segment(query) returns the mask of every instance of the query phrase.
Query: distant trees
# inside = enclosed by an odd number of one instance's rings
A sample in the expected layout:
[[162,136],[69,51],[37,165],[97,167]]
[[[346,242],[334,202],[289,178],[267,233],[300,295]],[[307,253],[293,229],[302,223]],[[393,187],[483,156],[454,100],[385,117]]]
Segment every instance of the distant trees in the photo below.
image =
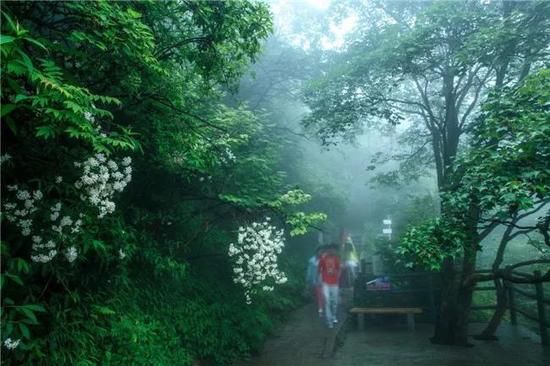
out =
[[[520,85],[526,76],[543,65],[547,55],[548,33],[544,31],[548,26],[549,5],[544,2],[513,3],[509,2],[482,4],[478,1],[463,2],[403,3],[375,2],[371,10],[352,2],[353,11],[371,17],[344,54],[336,56],[331,71],[305,91],[305,100],[313,111],[304,122],[306,126],[316,131],[327,145],[340,137],[350,139],[365,126],[379,126],[381,121],[406,124],[412,134],[408,139],[418,148],[409,156],[404,157],[409,164],[415,164],[409,170],[418,169],[429,161],[434,163],[439,191],[445,195],[442,204],[442,219],[423,234],[444,230],[439,240],[450,241],[449,245],[461,244],[457,251],[448,249],[446,258],[441,258],[444,283],[442,303],[433,342],[448,344],[467,344],[467,322],[471,298],[471,289],[465,288],[460,284],[474,272],[477,249],[486,232],[478,232],[478,224],[482,216],[480,202],[475,199],[460,207],[461,213],[456,217],[456,208],[450,197],[458,190],[463,172],[457,165],[457,154],[469,142],[464,138],[473,132],[484,118],[476,118],[480,103],[492,89],[499,90],[506,86]],[[461,274],[457,275],[457,260],[462,260]]]

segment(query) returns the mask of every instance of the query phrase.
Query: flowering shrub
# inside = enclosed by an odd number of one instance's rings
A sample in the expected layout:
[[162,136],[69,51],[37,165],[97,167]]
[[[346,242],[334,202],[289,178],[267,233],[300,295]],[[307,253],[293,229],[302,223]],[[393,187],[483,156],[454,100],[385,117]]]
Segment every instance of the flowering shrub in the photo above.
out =
[[82,169],[83,174],[75,184],[76,188],[83,191],[81,199],[99,208],[98,218],[102,218],[106,215],[114,212],[116,206],[113,200],[115,192],[121,192],[131,180],[132,176],[131,158],[127,157],[122,160],[121,164],[123,171],[119,171],[119,165],[113,160],[107,160],[104,154],[99,153],[81,163],[76,162],[75,166]]
[[284,246],[284,232],[269,224],[270,219],[266,218],[265,222],[259,223],[255,222],[248,226],[239,228],[237,244],[230,243],[228,256],[235,258],[233,270],[234,274],[234,282],[243,286],[247,304],[252,303],[252,295],[260,289],[267,292],[274,291],[274,284],[282,284],[288,281],[284,273],[278,269],[277,259]]
[[[38,263],[47,263],[52,261],[61,251],[69,263],[74,262],[78,256],[78,250],[74,245],[70,245],[81,231],[84,215],[81,211],[76,219],[69,214],[62,214],[63,204],[58,202],[48,208],[45,201],[40,207],[36,205],[45,198],[41,190],[30,191],[15,185],[7,185],[7,191],[14,197],[8,197],[3,205],[4,213],[7,221],[15,225],[23,237],[28,237],[32,234],[32,248],[31,261]],[[106,215],[114,212],[116,206],[113,201],[115,192],[121,192],[131,180],[131,157],[125,157],[120,164],[124,171],[119,171],[119,165],[113,160],[106,158],[104,154],[99,153],[81,163],[75,163],[75,167],[82,167],[83,175],[75,182],[74,186],[83,192],[79,197],[84,201],[100,209],[97,218],[102,218]],[[56,185],[63,183],[63,177],[57,175],[54,180]],[[59,248],[59,244],[64,244],[65,249]]]

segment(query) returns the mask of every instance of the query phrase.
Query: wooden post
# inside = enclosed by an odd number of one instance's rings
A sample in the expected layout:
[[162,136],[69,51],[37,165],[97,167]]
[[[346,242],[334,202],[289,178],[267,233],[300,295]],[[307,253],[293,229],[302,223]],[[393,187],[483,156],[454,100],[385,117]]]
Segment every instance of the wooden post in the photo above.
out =
[[363,313],[359,313],[357,314],[358,318],[358,327],[360,331],[364,331],[365,327],[365,314]]
[[508,303],[510,314],[511,324],[513,325],[517,325],[517,317],[515,307],[514,296],[513,283],[508,281],[505,281],[504,283],[508,290],[509,305]]
[[[538,314],[539,325],[541,341],[542,345],[549,345],[549,341],[548,332],[546,326],[546,318],[544,301],[544,297],[543,286],[542,281],[535,284],[537,302]],[[538,270],[534,272],[534,276],[536,280],[541,279],[541,272]]]
[[435,289],[433,277],[433,274],[429,274],[429,279],[430,289],[429,298],[431,310],[431,317],[433,322],[435,323],[437,319],[437,311],[435,303],[435,295],[434,293]]
[[410,331],[414,331],[415,327],[415,323],[414,314],[410,313],[406,313],[407,317],[408,330]]

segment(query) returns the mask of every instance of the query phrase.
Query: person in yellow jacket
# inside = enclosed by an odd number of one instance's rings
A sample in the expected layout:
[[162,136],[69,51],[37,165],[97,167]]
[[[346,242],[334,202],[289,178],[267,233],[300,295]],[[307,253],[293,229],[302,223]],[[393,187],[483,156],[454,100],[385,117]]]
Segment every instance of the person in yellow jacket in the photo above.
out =
[[344,263],[348,277],[347,279],[349,284],[353,286],[358,273],[359,262],[359,258],[351,237],[348,236],[345,245],[345,250],[344,257],[345,261]]

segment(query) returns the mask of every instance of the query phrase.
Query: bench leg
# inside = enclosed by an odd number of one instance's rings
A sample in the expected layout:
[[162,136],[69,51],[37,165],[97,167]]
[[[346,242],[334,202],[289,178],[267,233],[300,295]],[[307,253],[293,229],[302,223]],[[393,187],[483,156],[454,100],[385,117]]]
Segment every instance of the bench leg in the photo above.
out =
[[357,313],[358,319],[358,327],[360,331],[364,331],[365,327],[365,314],[361,313],[359,313],[358,315]]
[[414,331],[415,327],[415,321],[414,314],[408,313],[407,316],[407,322],[408,328],[410,331]]

